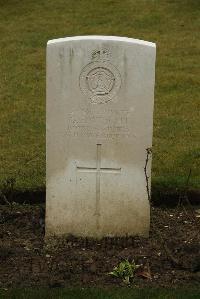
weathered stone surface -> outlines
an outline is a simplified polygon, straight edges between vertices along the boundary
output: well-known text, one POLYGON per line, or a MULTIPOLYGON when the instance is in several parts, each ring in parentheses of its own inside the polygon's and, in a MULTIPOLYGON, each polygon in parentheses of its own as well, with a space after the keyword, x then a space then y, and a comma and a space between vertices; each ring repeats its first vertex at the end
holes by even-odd
MULTIPOLYGON (((46 210, 46 235, 52 235, 73 234, 77 236, 100 237, 107 236, 148 235, 150 216, 144 169, 147 148, 151 147, 152 141, 153 108, 154 94, 155 58, 156 49, 154 43, 127 38, 99 36, 85 36, 50 40, 47 45, 47 187, 46 210)), ((150 175, 151 163, 148 163, 148 174, 150 175)))

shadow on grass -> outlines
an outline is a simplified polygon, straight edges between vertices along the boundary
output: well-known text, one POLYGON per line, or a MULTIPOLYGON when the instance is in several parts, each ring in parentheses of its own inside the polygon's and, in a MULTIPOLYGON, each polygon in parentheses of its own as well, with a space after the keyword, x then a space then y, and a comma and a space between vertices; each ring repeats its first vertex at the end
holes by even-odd
POLYGON ((18 190, 2 190, 4 189, 0 190, 0 204, 7 204, 15 202, 21 204, 35 204, 44 203, 45 201, 46 195, 46 191, 44 190, 28 190, 24 191, 18 190))
MULTIPOLYGON (((183 204, 188 204, 187 200, 193 205, 200 205, 200 190, 195 190, 190 189, 188 190, 172 188, 170 189, 167 187, 157 185, 152 188, 152 202, 154 206, 163 206, 172 207, 176 206, 181 198, 183 204)), ((28 204, 32 204, 45 203, 46 193, 45 189, 35 190, 26 190, 24 191, 12 189, 3 189, 3 187, 0 191, 0 204, 5 204, 14 202, 22 204, 24 203, 28 204)))

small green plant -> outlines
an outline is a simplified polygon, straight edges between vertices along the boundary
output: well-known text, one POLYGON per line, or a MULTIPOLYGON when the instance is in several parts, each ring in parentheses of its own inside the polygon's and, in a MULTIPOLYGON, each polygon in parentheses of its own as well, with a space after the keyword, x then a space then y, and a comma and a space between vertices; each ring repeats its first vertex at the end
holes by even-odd
POLYGON ((113 271, 108 274, 111 275, 115 277, 121 278, 125 284, 130 284, 130 279, 134 277, 135 276, 135 272, 136 270, 139 266, 135 264, 134 260, 130 263, 127 259, 121 262, 120 262, 118 266, 114 267, 113 271))

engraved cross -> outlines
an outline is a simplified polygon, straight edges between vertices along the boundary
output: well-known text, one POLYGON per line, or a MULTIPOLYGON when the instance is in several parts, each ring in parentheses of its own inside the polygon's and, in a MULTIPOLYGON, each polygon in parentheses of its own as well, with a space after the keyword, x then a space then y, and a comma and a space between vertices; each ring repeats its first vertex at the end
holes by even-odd
POLYGON ((101 168, 101 144, 97 144, 96 163, 96 167, 92 168, 93 167, 77 167, 77 171, 79 172, 96 173, 96 203, 95 214, 94 214, 97 218, 97 227, 99 227, 100 206, 100 181, 101 173, 109 173, 118 174, 121 172, 121 168, 101 168))

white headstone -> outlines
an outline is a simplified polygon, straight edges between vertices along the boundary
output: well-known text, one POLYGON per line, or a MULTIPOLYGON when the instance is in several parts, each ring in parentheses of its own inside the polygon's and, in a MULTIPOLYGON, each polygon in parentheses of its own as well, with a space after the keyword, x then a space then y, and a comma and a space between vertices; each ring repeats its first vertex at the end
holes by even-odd
MULTIPOLYGON (((46 210, 46 236, 69 234, 91 237, 141 235, 148 236, 150 217, 150 211, 146 187, 146 182, 144 168, 147 148, 151 147, 152 143, 153 110, 154 94, 155 60, 156 49, 154 43, 122 37, 96 36, 77 37, 63 38, 49 41, 47 45, 47 187, 46 210)), ((148 173, 150 177, 151 162, 148 164, 148 173)))

